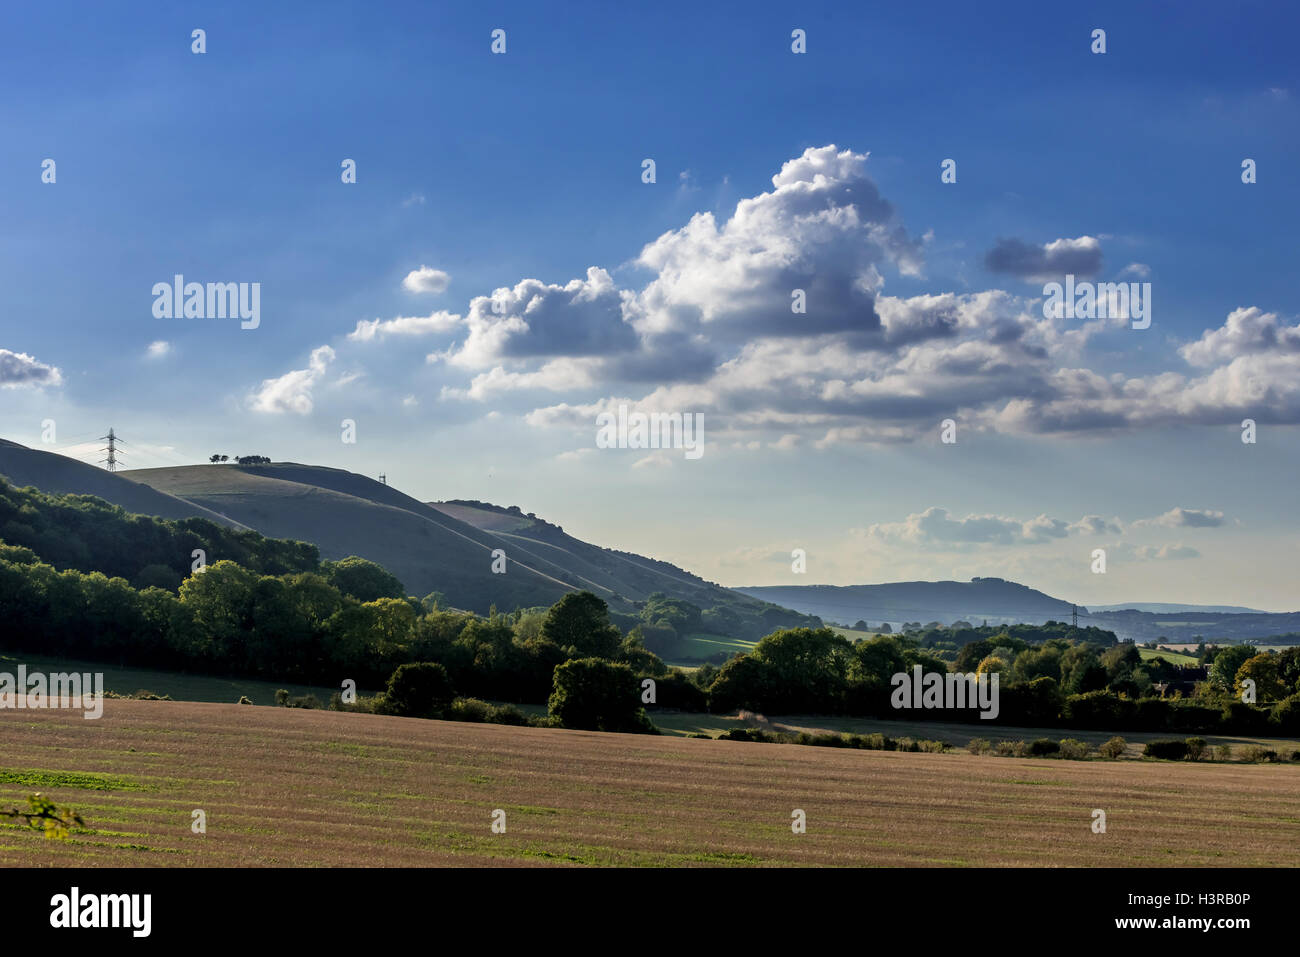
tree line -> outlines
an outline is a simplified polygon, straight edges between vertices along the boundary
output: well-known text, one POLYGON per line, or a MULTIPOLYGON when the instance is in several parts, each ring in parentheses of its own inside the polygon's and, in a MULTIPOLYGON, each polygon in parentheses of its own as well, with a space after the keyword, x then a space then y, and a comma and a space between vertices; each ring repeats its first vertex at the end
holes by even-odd
POLYGON ((830 629, 788 629, 766 637, 748 653, 733 658, 717 672, 708 687, 708 707, 715 712, 744 708, 771 714, 829 714, 1105 730, 1199 731, 1238 734, 1300 734, 1300 648, 1266 653, 1247 645, 1217 649, 1208 674, 1192 696, 1163 697, 1155 686, 1181 677, 1181 669, 1160 657, 1144 662, 1135 644, 1119 643, 1107 632, 1105 645, 1092 642, 1092 631, 1050 621, 1042 626, 1018 626, 960 645, 949 663, 915 634, 883 635, 851 642, 830 629), (989 723, 974 710, 894 708, 891 701, 892 677, 920 666, 924 673, 996 674, 999 678, 1000 714, 989 723), (1031 644, 1019 634, 1076 634, 1031 644), (1247 679, 1253 681, 1255 703, 1246 701, 1247 679))
POLYGON ((893 675, 906 672, 998 674, 1001 702, 997 723, 1030 726, 1249 733, 1300 732, 1300 647, 1273 654, 1242 645, 1204 650, 1209 676, 1191 697, 1158 697, 1157 684, 1178 680, 1183 672, 1162 658, 1143 661, 1135 645, 1117 642, 1113 633, 1056 622, 999 627, 956 624, 850 641, 827 627, 776 628, 745 654, 686 673, 669 669, 654 651, 659 628, 682 636, 703 625, 704 612, 690 603, 655 594, 622 631, 603 600, 588 592, 569 593, 553 606, 479 615, 446 607, 444 596, 408 597, 401 582, 377 564, 355 557, 323 563, 315 546, 266 538, 195 518, 178 522, 133 515, 90 496, 49 496, 0 481, 0 613, 6 622, 5 650, 207 673, 333 685, 349 677, 361 688, 385 688, 402 665, 431 664, 442 668, 458 695, 524 703, 550 703, 561 684, 566 698, 589 701, 567 719, 591 727, 638 726, 639 689, 646 676, 655 679, 655 707, 721 712, 745 708, 770 714, 834 714, 980 721, 975 711, 894 710, 890 700, 893 675), (194 548, 224 557, 199 569, 185 566, 194 548), (631 712, 601 710, 629 695, 631 712), (1243 701, 1249 680, 1257 703, 1243 701))

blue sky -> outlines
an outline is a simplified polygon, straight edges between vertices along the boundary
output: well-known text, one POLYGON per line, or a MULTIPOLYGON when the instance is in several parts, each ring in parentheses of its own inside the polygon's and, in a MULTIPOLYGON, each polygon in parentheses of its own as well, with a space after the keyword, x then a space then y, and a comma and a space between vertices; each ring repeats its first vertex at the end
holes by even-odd
POLYGON ((0 335, 0 435, 40 447, 42 420, 57 422, 55 449, 90 460, 110 424, 128 439, 135 467, 199 461, 212 452, 255 453, 379 474, 420 499, 475 498, 523 506, 594 542, 670 559, 723 584, 846 583, 1001 574, 1077 602, 1204 601, 1293 610, 1300 389, 1295 268, 1300 79, 1288 46, 1300 18, 1286 5, 1100 4, 1069 11, 1049 5, 654 4, 314 5, 32 6, 7 12, 1 45, 0 278, 8 295, 0 335), (1042 284, 1068 266, 1090 280, 1151 282, 1152 326, 1044 319, 1042 284), (595 449, 595 414, 620 403, 705 416, 705 456, 595 449), (179 272, 192 282, 261 282, 261 323, 154 317, 152 287, 179 272), (789 314, 793 287, 809 287, 809 314, 789 314), (1259 421, 1258 442, 1240 442, 1242 417, 1259 421), (941 419, 957 422, 957 443, 939 442, 941 419), (791 573, 793 548, 808 551, 807 573, 791 573), (940 162, 957 161, 957 183, 940 183, 940 162), (1241 183, 1242 159, 1256 160, 1258 182, 1241 183), (344 158, 357 161, 357 183, 339 181, 344 158), (494 28, 506 30, 506 54, 489 52, 494 28), (1091 572, 1093 549, 1107 549, 1107 573, 1091 572), (339 440, 344 417, 357 422, 357 443, 339 440), (193 29, 206 30, 207 53, 191 53, 193 29), (807 53, 791 53, 793 29, 806 30, 807 53), (1107 53, 1091 53, 1093 29, 1106 30, 1107 53), (642 159, 655 159, 657 182, 642 183, 642 159), (45 158, 56 160, 56 183, 40 181, 45 158))

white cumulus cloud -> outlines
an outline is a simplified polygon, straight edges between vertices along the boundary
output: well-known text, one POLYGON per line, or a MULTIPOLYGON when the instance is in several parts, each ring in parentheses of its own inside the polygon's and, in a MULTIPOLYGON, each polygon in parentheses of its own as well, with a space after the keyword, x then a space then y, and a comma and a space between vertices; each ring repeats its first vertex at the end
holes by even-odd
POLYGON ((450 277, 447 272, 427 266, 422 265, 417 269, 410 271, 403 280, 403 288, 412 293, 419 294, 434 294, 444 292, 449 285, 450 277))
POLYGON ((249 405, 253 410, 268 413, 281 413, 290 412, 301 415, 309 414, 313 408, 312 390, 324 376, 328 366, 335 358, 335 351, 327 344, 312 350, 307 369, 291 371, 279 377, 264 380, 261 385, 249 398, 249 405))

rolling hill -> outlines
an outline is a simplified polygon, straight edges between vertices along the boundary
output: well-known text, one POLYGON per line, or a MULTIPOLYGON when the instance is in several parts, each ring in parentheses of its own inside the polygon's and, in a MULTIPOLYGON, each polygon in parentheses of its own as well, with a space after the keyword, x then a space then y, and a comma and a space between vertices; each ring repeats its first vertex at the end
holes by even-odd
POLYGON ((92 494, 132 512, 175 518, 199 516, 256 531, 268 537, 314 543, 326 560, 356 555, 381 564, 401 580, 410 594, 442 593, 451 605, 479 612, 551 605, 569 591, 590 590, 606 600, 615 614, 636 615, 636 604, 658 593, 724 612, 731 637, 752 639, 782 626, 817 623, 802 615, 716 585, 665 562, 589 544, 565 534, 560 527, 510 508, 471 502, 424 503, 386 484, 344 470, 293 463, 197 465, 109 472, 62 456, 5 442, 0 443, 0 475, 47 492, 92 494), (505 551, 506 573, 492 573, 494 550, 505 551))
POLYGON ((226 515, 127 478, 124 472, 113 473, 68 457, 27 447, 4 439, 0 439, 0 475, 6 476, 15 487, 33 486, 49 494, 80 494, 93 495, 120 506, 129 512, 171 519, 203 518, 236 528, 248 527, 226 515))
MULTIPOLYGON (((1074 605, 1026 586, 998 578, 975 578, 970 581, 910 582, 852 586, 776 586, 736 588, 740 592, 836 622, 853 623, 862 618, 872 626, 886 621, 894 628, 906 621, 950 624, 955 621, 1040 624, 1048 620, 1069 621, 1074 605)), ((1244 641, 1300 632, 1300 613, 1267 613, 1231 606, 1164 605, 1160 603, 1138 603, 1125 606, 1106 606, 1106 610, 1077 606, 1080 625, 1092 625, 1114 633, 1119 639, 1144 643, 1152 640, 1191 641, 1196 639, 1244 641)))
MULTIPOLYGON (((906 621, 951 623, 958 620, 995 623, 1038 623, 1069 618, 1072 608, 1070 603, 1025 586, 998 578, 976 578, 968 582, 947 581, 931 582, 924 581, 848 586, 821 585, 741 587, 737 591, 826 619, 847 623, 863 619, 870 623, 888 622, 894 627, 906 621)), ((1080 615, 1088 610, 1080 606, 1080 615)))
POLYGON ((422 596, 435 591, 443 593, 453 605, 485 614, 493 604, 502 609, 552 604, 569 591, 582 586, 555 568, 540 568, 507 551, 506 573, 494 575, 492 552, 503 544, 495 537, 437 511, 383 483, 342 470, 289 463, 257 465, 202 465, 136 470, 126 474, 135 481, 233 517, 269 537, 294 539, 317 544, 325 560, 357 555, 382 565, 401 580, 410 594, 422 596))
POLYGON ((1141 611, 1155 614, 1198 613, 1219 615, 1224 614, 1271 614, 1260 609, 1231 605, 1206 605, 1154 602, 1132 602, 1115 604, 1090 606, 1091 612, 1141 611))
POLYGON ((533 563, 566 569, 592 590, 640 601, 657 592, 689 601, 702 607, 714 607, 730 603, 745 607, 761 615, 766 605, 710 582, 669 563, 618 550, 592 545, 566 534, 562 527, 512 508, 504 508, 480 502, 449 501, 427 503, 442 514, 467 523, 498 538, 512 555, 516 553, 533 563))
POLYGON ((708 608, 725 607, 736 621, 736 637, 752 637, 785 625, 810 623, 797 614, 705 581, 668 563, 583 542, 564 533, 561 527, 511 509, 479 502, 423 503, 388 485, 345 470, 292 463, 254 465, 201 465, 126 472, 132 479, 175 496, 234 517, 268 536, 314 542, 328 560, 352 554, 378 562, 402 580, 412 594, 442 591, 454 605, 479 612, 552 604, 568 591, 589 590, 603 598, 616 613, 632 614, 637 603, 658 592, 708 608), (506 573, 492 573, 492 552, 500 548, 506 555, 506 573))

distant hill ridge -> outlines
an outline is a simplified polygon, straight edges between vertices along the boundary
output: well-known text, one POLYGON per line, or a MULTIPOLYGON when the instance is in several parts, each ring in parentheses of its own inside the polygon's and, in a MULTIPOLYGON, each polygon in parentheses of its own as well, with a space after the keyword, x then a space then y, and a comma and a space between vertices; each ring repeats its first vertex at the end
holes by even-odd
MULTIPOLYGON (((862 618, 870 622, 938 621, 946 625, 959 620, 978 622, 986 619, 992 623, 1037 622, 1069 619, 1074 605, 1024 585, 998 578, 984 577, 965 582, 951 581, 920 581, 848 586, 813 585, 738 587, 736 591, 840 622, 854 622, 862 618)), ((1079 614, 1087 614, 1087 609, 1079 606, 1079 614)))
POLYGON ((1091 606, 1092 612, 1110 612, 1132 610, 1157 614, 1192 613, 1215 614, 1272 614, 1263 610, 1244 606, 1226 605, 1205 605, 1157 602, 1132 602, 1091 606))
MULTIPOLYGON (((825 619, 847 624, 862 620, 873 626, 887 621, 894 627, 906 621, 926 623, 937 621, 947 625, 955 621, 1040 624, 1049 620, 1069 620, 1075 608, 1070 603, 1023 585, 995 577, 976 578, 968 582, 946 581, 921 581, 849 586, 822 585, 741 587, 735 590, 825 619)), ((1221 611, 1214 606, 1172 605, 1177 611, 1159 612, 1160 602, 1137 607, 1127 606, 1106 610, 1077 606, 1080 625, 1093 625, 1114 632, 1119 639, 1143 642, 1163 639, 1172 642, 1190 641, 1196 638, 1250 640, 1300 632, 1300 612, 1268 613, 1251 610, 1221 611)))

